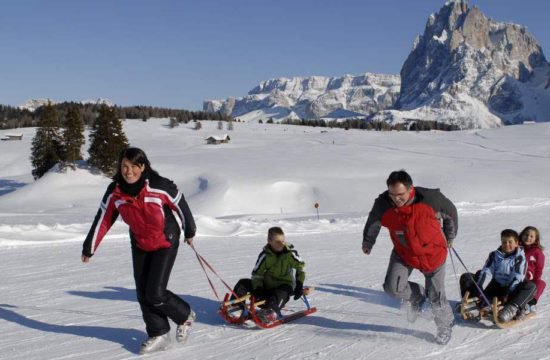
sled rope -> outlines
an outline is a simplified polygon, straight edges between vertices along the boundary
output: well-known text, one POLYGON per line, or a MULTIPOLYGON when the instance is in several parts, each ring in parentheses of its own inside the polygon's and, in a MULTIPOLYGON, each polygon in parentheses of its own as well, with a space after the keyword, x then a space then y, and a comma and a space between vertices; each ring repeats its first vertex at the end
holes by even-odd
POLYGON ((233 290, 218 274, 212 266, 207 262, 205 258, 198 253, 195 248, 194 245, 190 244, 191 248, 192 248, 203 271, 209 283, 212 290, 213 290, 214 294, 220 302, 220 298, 206 270, 206 266, 214 275, 216 275, 220 281, 224 284, 235 297, 237 297, 233 290))
MULTIPOLYGON (((474 275, 470 275, 481 297, 488 306, 492 306, 491 302, 488 300, 480 286, 477 283, 477 282, 473 276, 474 275)), ((468 274, 472 274, 471 273, 466 266, 459 255, 453 247, 452 250, 455 254, 460 262, 467 272, 468 274)))
POLYGON ((460 293, 460 286, 457 273, 456 267, 454 262, 453 253, 452 251, 449 251, 450 256, 453 269, 455 277, 455 280, 457 284, 457 286, 460 293))

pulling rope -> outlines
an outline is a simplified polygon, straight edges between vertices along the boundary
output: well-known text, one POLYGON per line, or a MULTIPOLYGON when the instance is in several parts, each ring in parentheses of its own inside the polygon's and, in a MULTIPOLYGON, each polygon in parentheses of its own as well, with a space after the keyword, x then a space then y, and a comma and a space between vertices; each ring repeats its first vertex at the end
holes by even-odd
POLYGON ((238 297, 233 290, 218 274, 212 266, 207 262, 205 258, 200 255, 196 250, 193 244, 190 244, 190 246, 193 250, 202 269, 206 276, 211 288, 219 302, 220 301, 221 301, 215 288, 206 270, 205 265, 206 265, 211 272, 219 278, 219 279, 235 297, 238 297))
POLYGON ((464 263, 459 255, 453 247, 452 250, 455 254, 462 265, 470 276, 471 276, 474 283, 476 287, 479 292, 480 296, 488 306, 491 306, 491 302, 488 300, 480 286, 477 283, 477 282, 472 274, 468 269, 464 263))
POLYGON ((455 280, 457 284, 460 293, 460 286, 457 273, 456 267, 455 265, 452 251, 449 250, 449 252, 453 269, 455 277, 455 280))

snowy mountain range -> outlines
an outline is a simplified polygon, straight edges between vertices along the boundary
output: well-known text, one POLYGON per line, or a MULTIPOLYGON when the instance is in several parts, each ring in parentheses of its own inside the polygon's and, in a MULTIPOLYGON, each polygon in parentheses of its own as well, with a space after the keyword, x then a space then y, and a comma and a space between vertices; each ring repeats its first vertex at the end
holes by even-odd
POLYGON ((249 120, 257 118, 272 118, 276 120, 291 118, 331 118, 361 116, 390 108, 396 100, 399 92, 400 80, 399 76, 367 73, 359 76, 346 75, 342 77, 325 77, 317 76, 309 77, 279 78, 260 82, 260 84, 249 92, 247 96, 238 98, 229 98, 225 101, 213 100, 206 100, 203 105, 203 110, 214 112, 219 111, 244 120, 249 120))
POLYGON ((462 128, 488 128, 530 120, 539 122, 550 121, 550 67, 537 40, 522 26, 510 23, 501 23, 487 17, 476 7, 469 8, 466 0, 450 0, 438 12, 429 16, 424 33, 415 40, 413 47, 401 70, 400 76, 371 74, 356 77, 348 75, 340 78, 310 77, 282 78, 263 81, 246 96, 238 98, 229 98, 225 101, 209 100, 202 103, 205 111, 220 111, 245 120, 272 117, 276 120, 295 117, 306 118, 368 116, 372 119, 396 123, 413 119, 434 120, 458 125, 462 128))
MULTIPOLYGON (((26 109, 32 112, 36 111, 36 109, 46 104, 50 101, 52 104, 56 104, 57 102, 53 100, 49 99, 30 99, 17 107, 20 109, 26 109)), ((86 99, 78 102, 84 104, 94 104, 99 105, 104 104, 108 106, 114 106, 114 103, 108 99, 103 98, 99 98, 94 100, 92 99, 86 99)))

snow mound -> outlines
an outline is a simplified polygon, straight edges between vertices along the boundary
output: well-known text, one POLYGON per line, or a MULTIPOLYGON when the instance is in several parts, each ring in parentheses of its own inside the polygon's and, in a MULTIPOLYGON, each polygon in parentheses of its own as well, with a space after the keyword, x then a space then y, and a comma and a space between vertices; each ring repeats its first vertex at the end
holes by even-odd
POLYGON ((214 173, 203 173, 191 181, 185 182, 181 188, 186 189, 185 195, 188 201, 192 203, 194 214, 207 214, 214 217, 247 214, 273 214, 298 213, 311 210, 315 201, 317 191, 315 187, 305 182, 283 180, 271 182, 263 180, 250 180, 246 183, 230 180, 214 173))

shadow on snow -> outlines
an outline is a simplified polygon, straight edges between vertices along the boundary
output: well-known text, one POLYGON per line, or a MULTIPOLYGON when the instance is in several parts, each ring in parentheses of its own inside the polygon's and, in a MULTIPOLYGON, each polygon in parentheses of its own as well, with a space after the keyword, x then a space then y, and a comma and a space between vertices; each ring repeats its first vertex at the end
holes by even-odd
MULTIPOLYGON (((136 339, 143 337, 143 333, 136 330, 130 330, 100 327, 84 326, 66 326, 47 324, 28 319, 12 311, 5 309, 7 307, 17 308, 10 305, 0 305, 0 317, 16 322, 29 327, 47 331, 67 333, 89 337, 93 337, 120 343, 130 351, 133 345, 137 348, 136 339)), ((334 320, 316 314, 298 321, 304 325, 317 326, 325 329, 352 330, 380 333, 399 334, 411 336, 428 341, 433 341, 433 335, 427 332, 393 326, 334 320)), ((395 308, 399 308, 399 301, 391 298, 381 291, 340 284, 323 284, 315 290, 337 294, 356 297, 362 300, 395 308)), ((215 300, 190 295, 186 295, 181 297, 188 302, 197 314, 197 321, 209 325, 221 325, 226 324, 217 313, 219 302, 215 300)), ((105 290, 93 292, 85 291, 69 291, 68 294, 95 299, 122 301, 136 301, 135 289, 120 287, 105 287, 105 290)))
MULTIPOLYGON (((314 290, 318 291, 347 296, 354 297, 366 302, 386 306, 393 308, 399 309, 401 305, 400 300, 391 297, 382 291, 341 284, 320 284, 323 286, 316 286, 314 290)), ((453 311, 455 318, 455 326, 480 328, 487 328, 487 326, 481 325, 475 322, 463 320, 460 314, 455 311, 453 311)), ((450 308, 454 310, 461 301, 459 300, 448 300, 450 308)), ((426 310, 430 309, 429 306, 426 310)))
MULTIPOLYGON (((197 320, 194 322, 212 325, 217 325, 225 323, 221 317, 216 313, 220 304, 218 301, 201 297, 190 295, 178 295, 183 299, 189 303, 197 315, 197 320)), ((95 299, 107 300, 128 301, 137 302, 136 290, 122 287, 105 287, 106 290, 93 292, 91 291, 68 291, 68 293, 72 295, 85 297, 95 299)))
POLYGON ((133 353, 137 353, 141 342, 145 337, 144 332, 133 329, 126 329, 97 326, 71 325, 63 325, 51 324, 44 322, 31 319, 19 314, 13 309, 17 309, 17 306, 6 304, 0 304, 0 319, 16 323, 22 326, 41 331, 54 333, 75 335, 83 337, 100 339, 120 344, 127 350, 133 353))
POLYGON ((12 180, 4 179, 0 179, 0 196, 2 196, 10 193, 28 184, 20 182, 19 182, 12 180))
MULTIPOLYGON (((412 336, 430 342, 434 339, 433 334, 423 331, 393 326, 375 324, 338 321, 314 315, 308 319, 310 325, 314 325, 325 328, 330 328, 344 330, 354 330, 384 333, 392 333, 412 336)), ((401 305, 401 301, 391 297, 382 291, 342 284, 321 284, 321 286, 316 286, 315 289, 317 291, 346 296, 353 297, 365 302, 386 306, 391 308, 400 309, 401 305)))
POLYGON ((351 330, 364 331, 376 333, 381 333, 398 334, 412 336, 429 342, 433 342, 434 338, 433 334, 425 331, 404 328, 400 327, 365 323, 361 323, 329 319, 324 317, 314 314, 309 317, 302 319, 300 324, 307 325, 317 326, 324 329, 351 330))
POLYGON ((314 290, 318 291, 353 297, 366 302, 383 305, 394 308, 399 309, 401 304, 400 300, 391 297, 382 291, 342 284, 321 284, 321 286, 316 286, 314 290))

